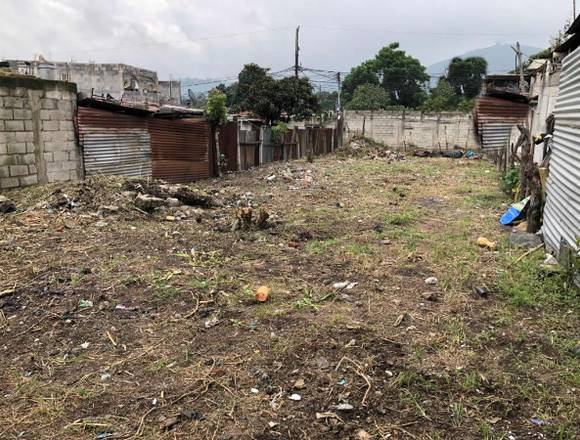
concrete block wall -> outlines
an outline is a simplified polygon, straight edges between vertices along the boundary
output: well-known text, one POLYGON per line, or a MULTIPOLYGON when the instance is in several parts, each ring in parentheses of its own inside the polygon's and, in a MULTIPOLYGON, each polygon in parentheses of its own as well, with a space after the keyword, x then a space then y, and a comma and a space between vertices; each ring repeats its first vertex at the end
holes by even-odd
POLYGON ((74 124, 77 102, 76 84, 22 77, 0 77, 0 190, 5 189, 52 182, 74 180, 81 177, 81 158, 77 144, 74 124))
POLYGON ((457 145, 463 148, 478 148, 478 143, 475 134, 474 122, 471 114, 451 112, 437 113, 425 113, 414 111, 392 110, 394 111, 345 111, 345 128, 347 136, 362 133, 364 122, 365 135, 392 147, 401 149, 414 146, 423 149, 452 149, 457 145))

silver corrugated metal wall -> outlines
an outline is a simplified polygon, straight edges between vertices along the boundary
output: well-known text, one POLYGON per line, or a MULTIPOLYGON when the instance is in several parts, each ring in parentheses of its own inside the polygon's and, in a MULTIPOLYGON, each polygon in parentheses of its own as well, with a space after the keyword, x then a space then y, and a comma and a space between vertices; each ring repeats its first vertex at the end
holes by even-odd
POLYGON ((547 247, 552 251, 559 252, 563 242, 574 249, 578 250, 578 240, 580 236, 580 47, 564 59, 558 98, 555 109, 556 123, 547 189, 547 199, 544 215, 544 234, 547 247))

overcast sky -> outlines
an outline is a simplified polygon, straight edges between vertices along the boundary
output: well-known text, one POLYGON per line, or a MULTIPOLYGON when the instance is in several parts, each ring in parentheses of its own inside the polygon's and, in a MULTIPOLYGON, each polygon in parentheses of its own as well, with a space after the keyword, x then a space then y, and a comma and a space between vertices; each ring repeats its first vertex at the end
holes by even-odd
POLYGON ((572 15, 572 0, 283 0, 0 0, 0 58, 30 58, 39 53, 53 60, 68 61, 121 62, 157 70, 161 79, 186 77, 219 78, 237 74, 244 63, 253 62, 279 70, 292 65, 294 61, 294 27, 301 25, 301 63, 305 67, 344 71, 372 56, 383 46, 392 41, 399 41, 404 49, 427 65, 468 51, 502 42, 520 41, 524 44, 544 47, 572 15))

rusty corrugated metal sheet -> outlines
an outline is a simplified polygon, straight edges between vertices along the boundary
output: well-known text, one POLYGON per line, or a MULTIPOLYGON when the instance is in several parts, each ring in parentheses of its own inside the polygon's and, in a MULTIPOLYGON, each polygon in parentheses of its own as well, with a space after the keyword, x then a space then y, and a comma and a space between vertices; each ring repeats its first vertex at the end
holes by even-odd
POLYGON ((152 158, 152 173, 154 178, 163 180, 173 183, 185 183, 213 176, 210 151, 212 131, 208 122, 203 119, 183 119, 179 120, 149 119, 148 126, 151 140, 152 158))
POLYGON ((150 140, 146 120, 143 118, 111 112, 104 110, 85 107, 79 107, 78 111, 77 122, 80 145, 83 151, 84 166, 86 175, 102 174, 109 175, 120 175, 132 177, 151 177, 151 162, 150 157, 151 153, 150 140))
POLYGON ((516 102, 505 99, 484 96, 477 100, 475 112, 476 115, 475 119, 477 131, 480 137, 483 149, 494 150, 502 149, 511 143, 511 136, 512 128, 516 125, 524 122, 528 117, 530 109, 528 104, 516 102))

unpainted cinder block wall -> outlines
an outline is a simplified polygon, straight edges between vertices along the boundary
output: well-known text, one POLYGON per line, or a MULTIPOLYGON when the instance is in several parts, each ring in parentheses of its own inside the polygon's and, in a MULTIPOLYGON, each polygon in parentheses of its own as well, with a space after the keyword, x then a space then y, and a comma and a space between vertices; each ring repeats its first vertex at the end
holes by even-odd
POLYGON ((0 77, 0 189, 5 189, 52 182, 74 180, 81 177, 81 159, 76 140, 74 121, 77 103, 77 92, 75 84, 58 81, 52 81, 22 77, 0 77))
POLYGON ((473 118, 471 114, 455 112, 429 113, 424 113, 416 111, 386 110, 382 111, 345 111, 345 128, 347 137, 357 134, 362 134, 364 124, 365 135, 394 148, 402 149, 416 147, 423 149, 438 150, 452 149, 456 146, 463 148, 478 148, 478 143, 475 134, 473 118))

